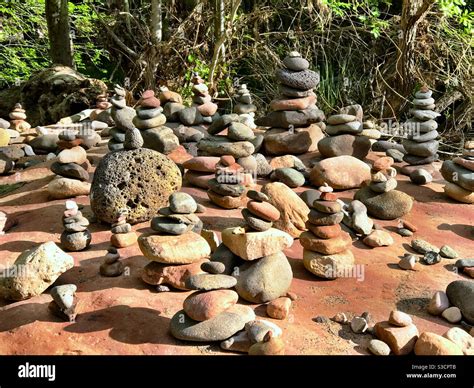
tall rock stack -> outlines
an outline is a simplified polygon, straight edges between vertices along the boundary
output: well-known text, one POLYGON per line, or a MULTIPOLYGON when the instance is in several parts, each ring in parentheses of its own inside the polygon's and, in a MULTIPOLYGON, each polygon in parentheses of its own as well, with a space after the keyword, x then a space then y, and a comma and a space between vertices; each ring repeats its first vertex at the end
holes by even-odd
POLYGON ((221 157, 219 162, 216 166, 216 171, 215 178, 208 181, 209 189, 207 192, 209 199, 215 204, 226 209, 235 209, 244 206, 246 198, 245 199, 246 188, 245 175, 240 165, 236 163, 235 158, 229 155, 221 157))
POLYGON ((111 99, 112 106, 111 111, 111 115, 115 125, 110 131, 111 138, 108 143, 108 147, 110 151, 114 151, 123 150, 124 148, 123 144, 125 140, 125 132, 129 129, 134 128, 133 119, 135 117, 136 113, 135 109, 127 106, 125 98, 126 94, 125 90, 121 86, 116 86, 114 89, 115 94, 111 99))
POLYGON ((327 119, 326 131, 329 136, 318 141, 318 148, 322 156, 326 158, 344 155, 349 155, 363 160, 367 155, 371 146, 370 138, 362 135, 363 127, 362 121, 363 119, 363 111, 361 105, 355 104, 341 109, 338 114, 332 115, 327 119))
POLYGON ((87 228, 89 224, 89 222, 81 213, 76 202, 71 200, 67 200, 65 205, 65 209, 62 220, 64 229, 60 239, 62 248, 68 251, 80 251, 85 249, 90 245, 91 239, 91 234, 87 228))
POLYGON ((271 127, 264 135, 264 147, 267 153, 271 155, 300 154, 317 150, 317 142, 324 136, 321 130, 324 125, 324 113, 316 105, 316 96, 313 90, 319 83, 319 74, 309 69, 309 62, 296 52, 291 52, 283 61, 284 68, 278 69, 276 75, 280 85, 281 96, 271 102, 270 107, 272 112, 266 116, 255 120, 256 126, 271 127))
POLYGON ((386 156, 376 160, 372 166, 371 173, 371 180, 368 186, 363 187, 355 193, 354 199, 362 202, 366 207, 369 215, 379 219, 390 220, 400 218, 409 212, 413 205, 413 198, 403 192, 396 190, 397 182, 395 178, 397 174, 396 170, 392 166, 394 162, 393 158, 386 156))
POLYGON ((23 109, 21 103, 16 103, 12 111, 9 115, 10 119, 10 128, 11 128, 21 133, 21 132, 29 130, 32 126, 26 121, 26 117, 27 118, 25 109, 23 109))
POLYGON ((160 209, 159 214, 151 220, 151 227, 154 232, 150 234, 145 234, 139 237, 138 242, 143 255, 151 261, 144 269, 142 278, 146 283, 157 286, 165 284, 169 284, 175 288, 184 290, 188 289, 185 284, 186 278, 193 274, 201 273, 200 267, 202 263, 206 261, 211 253, 210 247, 206 240, 200 235, 202 228, 202 222, 195 213, 198 207, 194 199, 188 193, 176 192, 169 197, 169 206, 160 209))
POLYGON ((117 248, 124 248, 132 245, 136 243, 138 237, 136 233, 132 229, 131 225, 127 221, 128 212, 125 208, 118 211, 116 223, 115 221, 111 227, 112 236, 110 241, 112 245, 117 248))
MULTIPOLYGON (((89 174, 87 171, 89 164, 86 152, 81 146, 75 145, 77 140, 73 134, 69 134, 73 137, 67 137, 68 140, 62 140, 62 146, 65 147, 57 156, 57 160, 51 166, 51 171, 58 175, 48 185, 49 196, 55 199, 68 198, 83 195, 88 195, 90 191, 91 185, 88 181, 89 179, 89 174), (72 148, 66 148, 70 146, 72 148)), ((62 136, 62 139, 67 138, 62 136)))
POLYGON ((334 279, 341 276, 345 271, 350 271, 354 265, 354 256, 350 249, 352 242, 350 235, 342 230, 340 224, 343 219, 342 207, 336 196, 332 191, 331 186, 324 186, 319 198, 313 201, 306 226, 309 230, 300 234, 300 242, 303 247, 303 264, 307 270, 319 277, 330 279, 334 279))
POLYGON ((435 101, 432 97, 432 92, 427 86, 423 86, 419 91, 415 93, 415 97, 412 101, 414 107, 409 111, 413 117, 405 122, 404 129, 408 132, 407 139, 404 139, 402 143, 407 153, 402 159, 409 165, 417 167, 401 170, 409 174, 414 169, 426 167, 439 158, 437 152, 439 144, 437 140, 438 134, 437 130, 438 125, 435 120, 440 114, 434 111, 435 107, 435 101))
POLYGON ((441 172, 444 178, 447 182, 444 188, 444 192, 451 198, 457 201, 470 204, 474 203, 474 140, 465 141, 463 152, 461 157, 456 157, 451 161, 444 161, 441 168, 441 172))
POLYGON ((246 84, 241 84, 237 92, 236 99, 237 103, 234 107, 234 113, 239 114, 239 120, 250 128, 255 130, 256 126, 254 120, 257 108, 252 102, 252 98, 246 84))
POLYGON ((267 202, 253 199, 252 213, 254 220, 250 221, 245 228, 241 227, 229 228, 222 231, 222 244, 235 255, 243 260, 244 264, 239 265, 233 272, 233 276, 237 278, 236 290, 240 297, 252 303, 266 303, 286 295, 290 287, 293 276, 291 267, 283 251, 291 246, 293 242, 293 238, 285 232, 274 228, 270 228, 264 231, 258 231, 253 228, 263 220, 274 219, 275 208, 267 202))
POLYGON ((144 146, 164 154, 168 154, 179 146, 179 141, 173 132, 173 130, 165 126, 166 120, 166 116, 162 113, 163 109, 159 98, 155 97, 155 94, 153 90, 146 90, 138 102, 137 115, 133 118, 133 123, 140 131, 144 141, 144 146))

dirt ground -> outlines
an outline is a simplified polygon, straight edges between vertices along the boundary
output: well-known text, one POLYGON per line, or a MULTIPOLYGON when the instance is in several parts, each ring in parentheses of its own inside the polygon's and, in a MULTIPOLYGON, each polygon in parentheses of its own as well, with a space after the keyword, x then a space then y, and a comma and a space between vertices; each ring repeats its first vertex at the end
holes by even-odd
MULTIPOLYGON (((90 228, 93 236, 90 248, 82 252, 72 252, 76 266, 60 277, 55 284, 72 283, 78 286, 79 314, 75 323, 63 323, 48 312, 47 305, 52 300, 48 292, 26 301, 11 303, 0 300, 0 354, 17 355, 108 354, 213 355, 230 353, 221 351, 218 344, 194 344, 176 340, 168 333, 169 321, 175 312, 181 309, 183 300, 190 293, 181 291, 158 293, 140 279, 140 271, 149 262, 142 255, 137 245, 120 250, 124 263, 129 269, 129 275, 116 278, 104 278, 99 275, 99 268, 108 247, 111 234, 108 225, 95 223, 90 228)), ((352 315, 368 311, 373 323, 387 319, 390 311, 395 308, 409 313, 420 331, 429 331, 442 334, 452 325, 440 317, 430 316, 425 309, 432 294, 438 290, 444 290, 451 281, 467 277, 453 271, 453 260, 443 259, 441 263, 431 266, 419 265, 418 271, 403 271, 396 266, 399 259, 407 250, 411 238, 392 233, 395 243, 389 247, 370 249, 359 241, 353 243, 353 253, 364 274, 359 278, 342 278, 331 281, 319 279, 304 269, 302 262, 302 248, 298 240, 285 252, 292 266, 294 277, 291 289, 299 297, 293 304, 290 317, 284 321, 275 321, 283 330, 287 354, 327 355, 367 354, 366 344, 373 337, 368 334, 353 334, 348 325, 342 326, 336 323, 316 323, 313 319, 318 316, 331 317, 339 311, 352 315)), ((52 162, 45 162, 0 179, 0 184, 27 182, 23 186, 0 199, 0 210, 18 219, 18 225, 0 237, 0 265, 10 265, 22 251, 39 243, 50 241, 58 243, 62 229, 61 218, 65 200, 48 200, 46 186, 53 176, 48 167, 52 162)), ((422 238, 437 246, 447 244, 456 249, 461 257, 472 257, 474 230, 471 224, 474 218, 473 206, 456 203, 443 194, 443 179, 436 173, 433 182, 425 186, 414 186, 406 176, 398 175, 398 188, 415 198, 414 208, 405 218, 419 227, 414 237, 422 238)), ((223 210, 210 203, 204 190, 184 186, 183 191, 188 193, 207 208, 207 212, 199 215, 207 229, 218 231, 242 222, 240 210, 223 210)), ((105 144, 87 153, 94 165, 106 151, 105 144)), ((77 202, 84 205, 83 214, 92 216, 88 197, 77 197, 77 202)), ((375 221, 386 230, 394 232, 397 221, 375 221)), ((257 316, 267 319, 264 305, 252 305, 257 316)), ((348 190, 337 193, 342 200, 351 200, 356 190, 348 190)), ((149 222, 135 225, 133 229, 139 234, 149 230, 149 222)), ((305 155, 302 159, 308 161, 313 155, 305 155)), ((377 154, 370 154, 368 159, 375 159, 377 154)), ((295 190, 299 192, 309 188, 305 187, 295 190)))

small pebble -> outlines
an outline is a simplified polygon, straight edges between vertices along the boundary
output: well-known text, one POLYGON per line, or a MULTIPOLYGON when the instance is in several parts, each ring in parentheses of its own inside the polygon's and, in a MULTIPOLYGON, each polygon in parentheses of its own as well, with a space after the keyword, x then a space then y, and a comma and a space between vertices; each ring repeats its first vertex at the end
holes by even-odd
POLYGON ((408 229, 404 228, 399 228, 398 230, 397 228, 397 233, 402 236, 405 237, 409 237, 413 235, 413 232, 408 229))
POLYGON ((348 318, 347 317, 344 313, 340 312, 341 313, 337 313, 331 320, 338 323, 343 324, 347 323, 348 322, 348 318))
POLYGON ((375 355, 382 356, 386 356, 390 354, 390 348, 385 342, 378 340, 374 339, 369 341, 368 349, 375 355))
POLYGON ((225 272, 225 266, 222 262, 212 261, 208 261, 210 262, 205 262, 201 265, 201 269, 205 272, 207 272, 211 274, 221 274, 225 272))
POLYGON ((425 254, 423 258, 423 262, 428 265, 431 265, 439 263, 441 260, 441 256, 437 253, 433 251, 425 253, 425 254))
POLYGON ((328 323, 328 318, 324 316, 318 316, 314 318, 313 317, 313 321, 317 323, 328 323))
POLYGON ((401 269, 408 270, 414 270, 417 261, 417 257, 413 255, 409 255, 405 256, 400 260, 398 264, 401 269))
POLYGON ((351 328, 353 332, 358 334, 363 333, 368 329, 368 325, 366 320, 364 318, 360 317, 354 317, 351 322, 351 328))
POLYGON ((158 292, 167 292, 171 291, 169 287, 165 285, 160 285, 156 286, 157 293, 158 292))
POLYGON ((448 308, 443 311, 441 315, 448 321, 451 323, 457 323, 461 321, 462 319, 462 315, 460 309, 457 307, 453 306, 448 308))
POLYGON ((454 249, 447 245, 443 245, 440 249, 440 252, 441 256, 450 259, 456 259, 458 256, 458 254, 454 249))

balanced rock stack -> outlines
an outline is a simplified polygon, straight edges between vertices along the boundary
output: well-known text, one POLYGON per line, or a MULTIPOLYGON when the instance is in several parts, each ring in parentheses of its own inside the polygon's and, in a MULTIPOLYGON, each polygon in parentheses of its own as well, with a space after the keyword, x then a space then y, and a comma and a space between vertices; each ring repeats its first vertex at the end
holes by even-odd
POLYGON ((319 277, 330 279, 334 279, 338 277, 346 271, 351 270, 354 264, 354 256, 350 249, 352 242, 350 235, 342 230, 340 225, 344 216, 341 203, 337 200, 337 196, 332 191, 334 190, 329 186, 324 186, 318 200, 316 198, 310 206, 311 208, 306 225, 309 231, 303 232, 300 236, 300 242, 303 247, 303 264, 307 270, 319 277))
POLYGON ((126 209, 122 209, 118 212, 116 221, 111 225, 111 229, 112 235, 110 241, 113 247, 120 248, 124 248, 135 244, 138 238, 136 232, 132 231, 131 225, 127 221, 128 212, 126 209))
POLYGON ((256 106, 252 102, 252 98, 246 84, 242 84, 238 89, 236 99, 237 103, 234 107, 234 113, 239 114, 239 120, 250 128, 255 130, 256 126, 254 120, 256 110, 257 110, 256 106))
POLYGON ((237 281, 235 277, 223 274, 223 269, 208 262, 202 264, 201 268, 208 272, 192 275, 186 279, 185 284, 188 289, 197 290, 183 301, 183 310, 178 311, 171 319, 170 326, 171 334, 178 339, 189 341, 203 342, 222 341, 227 339, 244 328, 246 323, 255 319, 255 314, 249 306, 236 305, 239 295, 230 288, 235 286, 237 281))
POLYGON ((182 166, 186 170, 184 174, 183 180, 186 180, 190 185, 199 187, 205 189, 209 189, 209 181, 215 177, 216 167, 217 163, 220 161, 220 157, 208 156, 197 156, 184 162, 182 166))
POLYGON ((74 322, 77 315, 76 309, 77 305, 77 299, 75 293, 77 290, 77 286, 73 284, 66 284, 53 287, 50 292, 53 299, 48 306, 49 311, 56 316, 68 322, 74 322))
POLYGON ((279 220, 280 216, 279 210, 274 206, 268 202, 269 200, 268 196, 264 193, 253 190, 249 190, 246 195, 250 200, 247 204, 246 208, 242 210, 242 215, 250 229, 259 232, 263 232, 273 227, 273 222, 279 220))
POLYGON ((440 114, 434 111, 435 107, 435 101, 432 97, 432 92, 427 86, 423 86, 419 91, 415 93, 415 97, 412 101, 414 108, 409 111, 413 117, 405 122, 404 129, 408 132, 407 139, 404 139, 402 143, 407 153, 402 159, 409 165, 418 167, 412 168, 405 168, 401 170, 408 175, 415 169, 425 167, 428 171, 432 171, 431 163, 437 160, 438 156, 437 152, 439 144, 437 140, 438 134, 437 130, 438 125, 435 120, 440 114))
POLYGON ((326 158, 344 155, 349 155, 363 160, 367 155, 371 146, 370 138, 362 135, 363 129, 363 111, 361 106, 357 104, 341 108, 339 113, 331 116, 327 120, 326 132, 329 136, 318 141, 318 149, 322 156, 326 158))
POLYGON ((178 115, 180 122, 186 126, 190 126, 204 124, 210 124, 213 120, 213 116, 217 113, 218 106, 212 102, 212 98, 209 94, 208 88, 203 79, 198 74, 194 74, 192 81, 193 85, 192 89, 193 95, 192 100, 194 104, 190 107, 185 108, 179 111, 178 115))
POLYGON ((9 114, 10 119, 11 119, 10 123, 10 127, 15 130, 21 133, 21 132, 29 130, 32 126, 26 121, 26 117, 27 118, 25 109, 23 109, 21 104, 17 103, 9 114))
POLYGON ((91 234, 87 228, 89 224, 89 222, 81 213, 76 202, 71 200, 67 200, 65 205, 65 209, 62 220, 64 229, 61 235, 61 246, 68 251, 80 251, 85 249, 90 245, 91 239, 91 234))
POLYGON ((239 259, 235 261, 245 263, 235 267, 232 275, 237 278, 236 290, 243 299, 253 303, 266 303, 286 295, 290 287, 293 276, 292 270, 287 258, 282 251, 292 245, 294 239, 287 233, 272 227, 263 231, 258 231, 265 228, 264 223, 274 219, 278 211, 268 202, 262 201, 266 197, 251 194, 253 198, 260 198, 250 202, 252 211, 246 214, 247 227, 231 227, 222 231, 222 244, 239 259))
POLYGON ((169 207, 160 208, 159 215, 151 219, 151 227, 156 233, 141 235, 138 240, 139 246, 144 256, 153 261, 144 268, 142 278, 146 283, 157 286, 168 284, 175 288, 184 290, 188 289, 185 284, 186 278, 192 274, 201 273, 200 265, 207 260, 211 252, 209 244, 200 234, 203 226, 202 222, 195 213, 198 209, 198 205, 190 195, 182 192, 175 192, 169 198, 169 207))
MULTIPOLYGON (((88 181, 89 175, 87 171, 89 164, 86 151, 80 146, 75 145, 77 138, 72 140, 62 140, 63 146, 69 145, 73 147, 64 149, 57 155, 57 160, 51 166, 51 171, 58 175, 48 185, 48 191, 51 198, 57 199, 73 197, 83 195, 88 195, 90 191, 91 185, 88 181)), ((66 139, 73 139, 69 137, 66 139)), ((61 138, 65 139, 66 137, 61 138)))
POLYGON ((104 94, 99 94, 96 98, 96 104, 95 109, 91 112, 90 116, 89 116, 91 120, 104 122, 108 124, 113 125, 113 121, 111 117, 110 110, 112 104, 108 100, 108 96, 105 92, 104 94))
POLYGON ((140 131, 144 141, 144 146, 164 154, 168 154, 179 146, 179 141, 173 132, 173 130, 165 126, 166 120, 166 116, 162 113, 163 109, 159 98, 155 97, 155 94, 153 90, 146 90, 138 102, 137 115, 133 118, 133 123, 140 131))
POLYGON ((120 255, 116 248, 112 247, 109 247, 103 263, 101 264, 100 269, 100 275, 107 277, 115 277, 119 276, 123 273, 124 269, 124 265, 120 260, 120 255))
POLYGON ((444 161, 441 168, 441 172, 444 178, 447 182, 444 188, 444 192, 451 198, 458 201, 470 204, 474 203, 474 140, 465 141, 463 152, 461 157, 456 157, 451 161, 444 161))
POLYGON ((317 143, 324 136, 321 130, 324 125, 324 113, 316 105, 316 96, 313 90, 319 83, 319 74, 309 69, 309 62, 296 52, 291 52, 283 61, 284 68, 277 70, 276 76, 280 84, 281 97, 272 101, 270 105, 271 113, 254 121, 257 126, 272 127, 264 134, 264 147, 267 153, 273 155, 300 154, 317 150, 317 143))
POLYGON ((230 155, 221 156, 219 163, 216 164, 216 172, 215 177, 208 182, 209 188, 207 192, 209 199, 215 204, 226 209, 235 209, 245 205, 246 184, 249 183, 245 181, 246 177, 241 166, 236 162, 234 157, 230 155))
POLYGON ((128 129, 134 129, 133 118, 135 117, 136 113, 135 109, 127 106, 125 97, 126 93, 124 89, 117 85, 114 89, 115 94, 111 99, 112 106, 111 111, 111 115, 115 125, 110 131, 111 138, 108 143, 108 147, 110 151, 122 150, 124 148, 125 134, 128 129))
POLYGON ((413 200, 410 196, 403 192, 396 190, 397 182, 395 178, 397 174, 396 170, 392 166, 394 162, 393 158, 386 156, 378 159, 373 163, 371 171, 371 180, 368 186, 363 187, 355 193, 354 199, 361 201, 366 207, 369 214, 376 218, 387 220, 391 220, 402 217, 410 211, 413 204, 413 200))

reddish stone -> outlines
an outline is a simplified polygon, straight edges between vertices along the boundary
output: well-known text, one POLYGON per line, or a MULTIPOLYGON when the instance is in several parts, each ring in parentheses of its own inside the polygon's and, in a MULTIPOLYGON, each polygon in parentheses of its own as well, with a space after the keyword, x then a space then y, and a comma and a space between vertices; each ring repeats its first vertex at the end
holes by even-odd
POLYGON ((320 199, 326 201, 335 201, 339 198, 338 197, 335 193, 331 192, 322 192, 320 196, 320 199))
POLYGON ((220 157, 220 163, 225 166, 231 166, 235 164, 236 163, 235 158, 231 155, 225 155, 220 157))
POLYGON ((57 143, 59 149, 63 150, 64 149, 70 149, 78 146, 82 144, 83 143, 83 139, 75 139, 71 141, 61 140, 60 139, 57 143))
POLYGON ((417 227, 412 223, 408 221, 404 220, 400 220, 401 223, 403 227, 413 232, 415 232, 417 231, 417 227))
POLYGON ((464 273, 472 278, 474 278, 474 267, 464 267, 463 271, 464 273))
POLYGON ((136 233, 132 231, 132 232, 120 234, 113 234, 111 237, 111 244, 116 247, 119 248, 124 248, 133 245, 137 242, 137 238, 138 238, 136 233))
POLYGON ((381 157, 374 162, 372 168, 372 170, 377 171, 382 171, 387 169, 393 165, 394 163, 394 161, 392 157, 386 156, 385 157, 381 157))
POLYGON ((184 168, 189 170, 203 172, 215 172, 216 168, 216 164, 219 162, 220 158, 211 156, 198 156, 184 162, 183 165, 184 168))
POLYGON ((349 234, 345 232, 343 232, 337 237, 329 239, 320 239, 316 237, 313 233, 309 232, 305 232, 300 235, 300 244, 305 248, 311 251, 320 253, 328 255, 335 254, 349 249, 352 243, 352 240, 349 234))
POLYGON ((266 202, 258 202, 253 200, 248 202, 247 207, 250 212, 256 216, 261 218, 267 221, 272 221, 270 222, 277 221, 280 217, 280 213, 278 209, 270 203, 266 202))
POLYGON ((329 239, 337 237, 342 233, 342 229, 340 225, 340 224, 322 226, 318 226, 314 225, 309 222, 306 222, 306 225, 309 230, 317 237, 324 239, 329 239))

